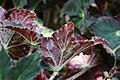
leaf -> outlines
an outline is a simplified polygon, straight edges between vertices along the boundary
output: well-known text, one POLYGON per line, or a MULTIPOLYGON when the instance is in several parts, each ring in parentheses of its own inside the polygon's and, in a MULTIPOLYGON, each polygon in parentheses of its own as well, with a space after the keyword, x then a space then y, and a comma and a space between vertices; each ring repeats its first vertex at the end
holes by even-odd
MULTIPOLYGON (((0 42, 3 47, 8 50, 13 59, 17 59, 22 57, 28 54, 31 49, 30 50, 31 46, 30 44, 35 45, 39 44, 40 43, 36 41, 39 41, 36 35, 37 31, 36 33, 36 29, 38 29, 38 26, 33 25, 33 22, 35 17, 35 13, 31 11, 24 9, 12 9, 7 12, 6 13, 2 7, 1 6, 1 10, 3 10, 4 16, 2 13, 1 17, 2 16, 4 17, 2 21, 0 22, 2 26, 0 29, 0 42), (13 28, 11 27, 16 27, 17 29, 17 30, 13 28), (11 30, 7 28, 7 27, 11 28, 11 30), (33 29, 34 27, 34 31, 33 29)), ((40 31, 39 34, 40 36, 40 31)))
POLYGON ((0 6, 0 13, 1 11, 0 16, 0 24, 2 20, 3 21, 5 18, 6 10, 4 9, 0 6))
POLYGON ((24 9, 15 9, 10 12, 11 13, 8 12, 6 16, 8 21, 13 22, 20 24, 21 24, 25 27, 29 29, 31 29, 33 25, 32 26, 35 16, 37 15, 32 11, 31 11, 24 9))
MULTIPOLYGON (((117 48, 115 47, 119 46, 120 42, 119 43, 120 35, 120 24, 118 23, 119 22, 114 19, 110 17, 102 17, 98 19, 95 24, 92 25, 94 26, 91 26, 92 31, 98 36, 99 36, 106 39, 109 43, 108 46, 112 49, 117 48)), ((119 52, 115 53, 118 55, 119 55, 119 52)))
POLYGON ((93 53, 89 55, 85 55, 82 53, 81 53, 73 58, 74 59, 71 59, 67 66, 68 66, 69 69, 74 70, 86 68, 86 67, 91 68, 96 66, 100 64, 99 60, 100 58, 98 53, 96 50, 97 54, 96 55, 95 50, 93 53))
POLYGON ((95 43, 94 44, 94 40, 89 40, 84 38, 80 36, 74 36, 74 26, 72 22, 68 22, 67 24, 63 25, 60 29, 53 33, 52 37, 44 38, 43 39, 41 43, 40 50, 42 54, 41 54, 43 61, 44 61, 48 64, 49 64, 52 70, 54 71, 58 71, 62 69, 63 67, 64 66, 75 56, 81 53, 82 52, 84 52, 84 54, 89 54, 89 50, 90 51, 92 50, 95 43))
POLYGON ((10 58, 7 54, 4 48, 2 46, 2 49, 0 51, 0 80, 3 80, 3 78, 7 77, 6 73, 8 72, 5 72, 10 70, 10 67, 12 63, 10 58))
POLYGON ((87 16, 85 17, 87 18, 80 20, 82 19, 78 17, 72 18, 72 20, 76 27, 77 27, 84 30, 84 28, 89 26, 93 24, 95 21, 95 19, 91 17, 87 16))
POLYGON ((112 49, 115 48, 119 43, 120 45, 120 42, 118 41, 120 37, 118 36, 120 36, 119 31, 120 33, 119 28, 120 30, 119 26, 120 26, 118 22, 114 19, 109 17, 103 17, 99 18, 97 22, 92 26, 91 27, 92 30, 96 35, 106 39, 110 44, 108 44, 112 49))
POLYGON ((26 4, 27 6, 28 1, 27 3, 27 0, 12 0, 12 1, 14 5, 14 7, 19 8, 23 8, 26 4))
POLYGON ((25 56, 26 54, 27 56, 30 51, 31 49, 32 51, 31 46, 26 40, 25 42, 25 40, 21 35, 16 33, 16 34, 13 35, 7 47, 9 53, 13 59, 18 59, 25 56))
POLYGON ((72 16, 78 16, 80 18, 84 18, 84 9, 83 11, 85 2, 84 0, 69 0, 69 1, 64 4, 66 5, 64 5, 62 10, 61 11, 61 16, 65 15, 66 14, 72 16))
POLYGON ((13 66, 10 58, 4 50, 2 49, 0 53, 0 65, 1 63, 0 68, 1 66, 0 71, 0 77, 1 75, 0 79, 3 80, 32 80, 35 76, 40 70, 40 68, 38 64, 40 59, 40 53, 36 52, 33 54, 28 56, 21 59, 17 62, 16 61, 16 66, 13 66))
POLYGON ((41 39, 37 37, 35 32, 34 31, 30 31, 30 30, 26 28, 21 28, 23 29, 20 28, 9 26, 4 27, 7 28, 11 30, 15 31, 23 36, 30 44, 35 45, 39 44, 41 40, 41 39))

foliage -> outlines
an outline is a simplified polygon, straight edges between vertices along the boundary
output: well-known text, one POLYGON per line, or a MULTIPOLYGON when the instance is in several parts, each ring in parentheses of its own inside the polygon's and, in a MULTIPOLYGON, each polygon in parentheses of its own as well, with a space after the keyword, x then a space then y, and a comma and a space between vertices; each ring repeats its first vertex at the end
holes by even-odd
POLYGON ((120 33, 119 29, 120 25, 120 9, 117 8, 120 6, 120 0, 9 0, 0 0, 0 31, 0 80, 105 80, 109 79, 114 80, 119 80, 120 74, 120 43, 119 41, 120 33))

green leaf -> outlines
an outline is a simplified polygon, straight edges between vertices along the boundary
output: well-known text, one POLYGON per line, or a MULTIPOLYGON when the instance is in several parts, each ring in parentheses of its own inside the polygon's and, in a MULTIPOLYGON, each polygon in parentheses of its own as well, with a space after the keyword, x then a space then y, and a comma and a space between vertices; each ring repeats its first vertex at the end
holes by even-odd
POLYGON ((11 61, 10 57, 9 57, 6 52, 2 47, 2 50, 0 50, 0 80, 5 80, 7 79, 3 79, 7 77, 7 72, 10 71, 11 61))
POLYGON ((84 18, 84 9, 85 5, 84 7, 85 1, 86 0, 70 0, 66 3, 65 4, 62 10, 61 11, 61 16, 65 15, 66 14, 72 16, 77 16, 81 18, 84 18))
POLYGON ((38 64, 40 59, 40 54, 39 52, 35 52, 35 53, 25 57, 20 60, 16 63, 16 66, 12 66, 11 62, 12 63, 10 58, 7 54, 3 48, 0 53, 0 80, 32 80, 37 74, 38 73, 40 72, 40 68, 38 64))
POLYGON ((92 26, 91 27, 93 32, 97 35, 106 39, 107 41, 108 39, 109 45, 112 49, 119 45, 120 43, 119 38, 120 40, 120 32, 119 34, 120 30, 120 26, 118 22, 114 19, 109 17, 110 18, 106 17, 103 17, 99 18, 97 22, 95 22, 97 23, 92 26))
POLYGON ((12 0, 14 5, 14 7, 21 8, 23 8, 26 4, 27 6, 27 0, 12 0))
MULTIPOLYGON (((111 49, 115 49, 116 47, 120 45, 120 40, 119 42, 120 38, 120 25, 117 20, 114 19, 110 17, 102 17, 97 20, 99 21, 95 21, 97 22, 93 25, 91 27, 92 30, 96 35, 106 39, 109 43, 109 45, 108 45, 111 49)), ((116 51, 118 52, 116 54, 120 56, 120 52, 116 51)))
POLYGON ((73 18, 72 20, 76 27, 81 28, 79 29, 84 29, 84 27, 90 26, 93 22, 94 24, 95 19, 90 17, 86 16, 88 18, 82 19, 82 20, 78 17, 73 18))

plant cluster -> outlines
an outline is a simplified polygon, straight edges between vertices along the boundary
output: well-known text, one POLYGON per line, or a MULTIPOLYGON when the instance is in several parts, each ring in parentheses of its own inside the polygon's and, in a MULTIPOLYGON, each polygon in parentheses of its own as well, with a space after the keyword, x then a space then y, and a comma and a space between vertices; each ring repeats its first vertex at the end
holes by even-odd
MULTIPOLYGON (((24 8, 22 4, 20 6, 17 1, 13 0, 14 6, 22 8, 14 8, 7 11, 2 7, 0 5, 0 80, 109 80, 107 79, 116 80, 120 80, 120 49, 119 43, 120 37, 120 15, 112 17, 108 16, 111 10, 107 10, 108 5, 109 1, 103 0, 92 0, 84 1, 86 0, 69 0, 66 2, 61 10, 60 16, 65 18, 67 23, 63 25, 58 29, 52 32, 52 35, 46 36, 44 31, 52 31, 49 29, 44 27, 38 20, 34 11, 28 10, 29 9, 34 9, 38 4, 27 7, 28 9, 22 9, 24 8), (67 18, 71 19, 67 21, 67 18), (97 6, 96 8, 95 3, 97 6), (94 10, 92 9, 97 8, 94 10)), ((47 1, 43 0, 42 1, 47 4, 47 1)), ((39 0, 37 1, 39 4, 39 0)), ((113 15, 115 14, 110 14, 113 15)))

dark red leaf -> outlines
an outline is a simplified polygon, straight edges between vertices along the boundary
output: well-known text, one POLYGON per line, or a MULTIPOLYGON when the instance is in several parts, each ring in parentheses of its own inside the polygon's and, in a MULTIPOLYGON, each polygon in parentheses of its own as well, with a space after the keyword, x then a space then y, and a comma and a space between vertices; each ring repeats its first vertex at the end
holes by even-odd
POLYGON ((18 59, 28 54, 30 50, 30 46, 31 47, 29 43, 26 41, 25 40, 22 36, 19 36, 21 35, 16 33, 14 34, 13 35, 9 43, 7 49, 8 47, 8 51, 13 59, 18 59))
MULTIPOLYGON (((101 44, 105 44, 103 43, 102 42, 101 40, 100 43, 99 43, 99 39, 98 41, 94 41, 94 39, 90 40, 84 38, 80 36, 74 36, 74 26, 72 22, 69 22, 63 26, 58 30, 54 33, 53 34, 51 38, 43 38, 42 42, 41 43, 40 50, 42 54, 41 55, 43 60, 48 63, 48 64, 52 66, 52 67, 54 71, 57 65, 57 69, 55 70, 59 70, 59 67, 63 66, 69 62, 67 61, 69 61, 75 56, 82 52, 84 52, 84 54, 89 54, 90 50, 91 52, 92 50, 94 46, 94 45, 98 44, 98 43, 101 44)), ((104 42, 104 39, 103 41, 104 42)))
POLYGON ((10 13, 10 14, 7 15, 7 20, 11 22, 15 22, 21 24, 29 29, 33 28, 32 27, 33 21, 35 17, 36 16, 34 12, 24 9, 14 9, 16 10, 12 10, 10 13))
POLYGON ((35 17, 35 13, 31 11, 24 9, 12 9, 7 12, 1 7, 0 8, 0 13, 1 11, 0 18, 0 26, 1 24, 0 33, 0 44, 3 45, 4 48, 7 49, 8 49, 8 51, 13 58, 19 58, 24 56, 28 54, 29 52, 30 50, 31 52, 31 44, 34 45, 40 44, 39 43, 40 39, 36 36, 36 32, 37 26, 35 26, 33 25, 33 21, 35 17), (19 25, 20 23, 20 29, 17 25, 17 24, 19 25), (4 23, 7 22, 8 22, 8 24, 4 23), (33 29, 34 27, 34 31, 33 29))
POLYGON ((0 5, 0 22, 4 20, 5 19, 6 11, 7 10, 3 9, 0 5))
POLYGON ((11 30, 15 31, 23 36, 27 41, 33 45, 36 45, 40 43, 41 39, 37 37, 35 32, 30 30, 26 28, 21 28, 9 26, 4 27, 7 28, 11 30))

